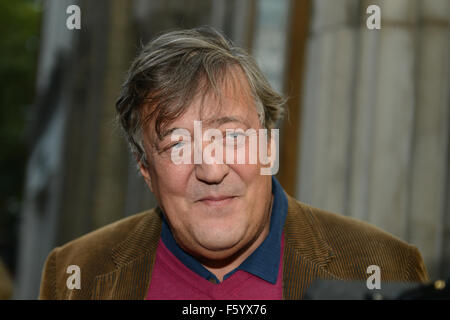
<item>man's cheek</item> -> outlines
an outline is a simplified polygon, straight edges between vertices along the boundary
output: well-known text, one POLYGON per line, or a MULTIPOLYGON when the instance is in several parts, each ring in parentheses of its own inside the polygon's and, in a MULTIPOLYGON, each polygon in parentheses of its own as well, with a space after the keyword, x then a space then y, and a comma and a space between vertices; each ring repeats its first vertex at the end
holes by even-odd
POLYGON ((260 169, 258 165, 256 164, 233 164, 235 165, 230 165, 230 168, 239 175, 240 178, 247 184, 252 181, 258 178, 260 169))

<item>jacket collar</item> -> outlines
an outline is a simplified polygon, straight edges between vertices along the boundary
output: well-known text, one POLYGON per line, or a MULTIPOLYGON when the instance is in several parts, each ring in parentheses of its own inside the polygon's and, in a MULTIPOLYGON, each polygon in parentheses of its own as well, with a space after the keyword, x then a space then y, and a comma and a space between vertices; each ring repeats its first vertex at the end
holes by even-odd
MULTIPOLYGON (((287 195, 288 201, 288 211, 284 228, 285 243, 283 257, 283 299, 301 299, 308 286, 317 278, 331 279, 335 280, 339 278, 328 272, 327 267, 334 257, 334 253, 329 245, 324 239, 321 224, 313 214, 310 208, 287 195)), ((147 293, 161 232, 162 220, 162 213, 158 206, 149 212, 131 232, 127 238, 112 250, 111 256, 117 268, 113 271, 96 277, 92 294, 92 299, 127 299, 140 300, 145 299, 147 293)))

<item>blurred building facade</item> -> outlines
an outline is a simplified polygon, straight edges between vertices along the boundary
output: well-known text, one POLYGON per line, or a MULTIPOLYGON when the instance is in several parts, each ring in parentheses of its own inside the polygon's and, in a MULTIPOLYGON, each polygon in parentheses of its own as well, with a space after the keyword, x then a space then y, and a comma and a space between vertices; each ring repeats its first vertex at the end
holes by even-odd
POLYGON ((22 214, 18 266, 14 298, 35 299, 38 294, 43 263, 51 249, 111 222, 154 206, 156 201, 139 176, 120 131, 114 124, 114 105, 127 69, 139 47, 161 32, 176 28, 188 28, 206 24, 216 27, 254 56, 274 87, 290 96, 288 118, 281 124, 280 169, 278 177, 288 193, 314 206, 368 221, 419 247, 432 277, 450 277, 449 152, 449 2, 445 0, 418 1, 300 0, 212 0, 169 1, 157 0, 104 0, 90 1, 48 0, 44 2, 41 48, 37 81, 37 99, 32 111, 30 128, 31 144, 22 214), (81 30, 66 29, 66 7, 76 3, 81 9, 81 30), (382 16, 381 30, 367 30, 368 4, 379 4, 382 16))
POLYGON ((418 247, 424 258, 431 277, 450 276, 449 149, 449 97, 450 81, 449 30, 450 2, 437 0, 425 1, 356 1, 350 0, 334 2, 323 0, 315 1, 308 43, 307 68, 303 90, 303 109, 298 163, 300 170, 297 176, 297 196, 301 200, 331 211, 340 212, 373 224, 418 247), (370 4, 378 4, 381 10, 381 30, 369 30, 366 26, 366 10, 370 4))

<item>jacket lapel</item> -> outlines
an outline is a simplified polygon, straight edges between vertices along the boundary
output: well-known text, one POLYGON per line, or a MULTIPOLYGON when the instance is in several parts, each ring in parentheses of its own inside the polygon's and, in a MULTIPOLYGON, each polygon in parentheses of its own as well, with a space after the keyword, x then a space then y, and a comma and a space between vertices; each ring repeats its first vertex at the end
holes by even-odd
POLYGON ((310 208, 298 202, 287 194, 288 200, 288 211, 285 223, 284 230, 285 243, 283 257, 283 298, 289 300, 302 298, 306 290, 313 281, 319 278, 326 279, 337 279, 339 278, 327 271, 327 267, 334 256, 331 248, 322 236, 322 231, 320 227, 320 223, 314 218, 310 208))
POLYGON ((160 237, 162 223, 160 209, 158 208, 150 211, 134 229, 127 238, 112 250, 112 258, 117 268, 112 272, 100 275, 96 277, 92 294, 92 299, 122 299, 143 300, 147 294, 150 278, 154 263, 156 251, 160 237))

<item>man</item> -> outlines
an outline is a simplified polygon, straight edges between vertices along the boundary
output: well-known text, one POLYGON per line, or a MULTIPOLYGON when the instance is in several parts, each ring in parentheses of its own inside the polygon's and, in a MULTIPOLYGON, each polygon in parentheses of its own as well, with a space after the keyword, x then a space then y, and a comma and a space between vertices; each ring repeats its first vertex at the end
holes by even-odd
POLYGON ((427 281, 427 274, 418 249, 368 224, 308 206, 287 195, 275 178, 264 170, 277 173, 277 132, 273 129, 282 115, 284 99, 271 88, 251 57, 233 45, 217 32, 207 27, 164 34, 147 45, 132 64, 116 107, 119 121, 125 132, 144 179, 157 200, 159 207, 114 223, 53 250, 47 260, 44 270, 40 295, 41 299, 301 299, 314 279, 367 280, 367 268, 372 265, 380 267, 382 281, 427 281), (70 286, 66 270, 69 265, 79 266, 80 286, 70 286))

